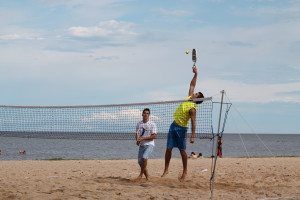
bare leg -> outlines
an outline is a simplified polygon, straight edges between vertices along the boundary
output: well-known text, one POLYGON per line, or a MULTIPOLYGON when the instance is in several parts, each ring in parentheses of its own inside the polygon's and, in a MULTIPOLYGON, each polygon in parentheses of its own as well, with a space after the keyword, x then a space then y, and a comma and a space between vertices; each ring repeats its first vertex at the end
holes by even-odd
POLYGON ((182 159, 183 167, 183 171, 182 175, 179 180, 182 181, 184 181, 187 175, 187 163, 188 157, 185 150, 184 150, 180 151, 180 152, 182 159))
POLYGON ((143 174, 142 169, 142 164, 140 164, 140 166, 141 170, 139 176, 134 180, 137 181, 141 179, 143 174))
POLYGON ((149 176, 147 168, 147 159, 142 158, 144 159, 142 159, 141 173, 142 175, 143 173, 148 181, 149 176))
POLYGON ((162 176, 160 177, 163 177, 167 175, 168 173, 169 166, 172 155, 172 148, 168 147, 166 148, 165 159, 165 168, 162 176))

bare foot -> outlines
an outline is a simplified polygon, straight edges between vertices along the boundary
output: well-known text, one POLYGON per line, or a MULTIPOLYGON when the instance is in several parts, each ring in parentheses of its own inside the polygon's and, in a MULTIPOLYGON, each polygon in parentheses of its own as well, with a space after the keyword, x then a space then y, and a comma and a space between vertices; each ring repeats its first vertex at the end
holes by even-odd
POLYGON ((168 171, 164 171, 164 172, 161 177, 165 177, 168 173, 168 171))
POLYGON ((140 175, 136 178, 132 180, 135 182, 139 182, 142 178, 142 176, 140 175))
POLYGON ((141 179, 142 177, 142 175, 140 175, 135 179, 141 179))
POLYGON ((186 178, 187 174, 188 173, 183 173, 181 177, 179 179, 180 182, 184 182, 186 178))
POLYGON ((145 169, 144 174, 146 178, 147 182, 149 180, 149 176, 148 171, 149 170, 145 169))

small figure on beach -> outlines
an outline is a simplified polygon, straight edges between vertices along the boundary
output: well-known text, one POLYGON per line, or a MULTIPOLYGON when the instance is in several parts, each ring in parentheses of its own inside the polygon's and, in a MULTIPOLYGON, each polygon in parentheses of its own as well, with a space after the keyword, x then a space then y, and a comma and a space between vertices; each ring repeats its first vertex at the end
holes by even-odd
POLYGON ((195 159, 198 158, 203 158, 203 157, 202 153, 199 153, 198 156, 195 152, 191 152, 190 156, 188 157, 191 158, 195 159))
POLYGON ((20 149, 19 154, 26 154, 26 151, 25 150, 21 150, 20 149))
POLYGON ((2 155, 2 151, 0 149, 0 155, 2 155))
POLYGON ((143 120, 137 123, 136 130, 136 143, 139 147, 138 158, 138 162, 140 166, 141 170, 137 180, 141 179, 143 175, 143 173, 148 181, 149 178, 149 173, 147 167, 147 162, 149 158, 149 157, 153 150, 155 145, 154 140, 155 139, 156 139, 157 134, 157 130, 156 125, 154 122, 150 121, 150 110, 149 108, 145 108, 142 113, 142 116, 143 120))
POLYGON ((222 137, 218 136, 218 143, 217 150, 218 148, 217 157, 218 155, 221 159, 222 157, 222 146, 223 142, 222 137))
MULTIPOLYGON (((191 130, 192 132, 190 138, 190 143, 194 143, 195 141, 196 117, 197 105, 202 103, 202 101, 194 101, 189 102, 184 102, 179 105, 175 112, 173 116, 174 120, 170 127, 167 140, 167 145, 165 155, 165 166, 164 171, 161 177, 168 175, 169 166, 172 155, 172 149, 176 146, 179 150, 182 158, 183 170, 181 177, 179 179, 180 181, 184 181, 187 175, 187 164, 188 156, 186 152, 186 135, 188 127, 188 123, 191 118, 191 130)), ((198 74, 195 64, 192 69, 194 75, 190 83, 190 86, 188 94, 189 96, 185 99, 187 100, 199 98, 204 98, 204 95, 200 92, 194 93, 195 88, 198 74)))
POLYGON ((198 156, 195 152, 191 152, 190 156, 188 157, 191 158, 198 158, 198 156))

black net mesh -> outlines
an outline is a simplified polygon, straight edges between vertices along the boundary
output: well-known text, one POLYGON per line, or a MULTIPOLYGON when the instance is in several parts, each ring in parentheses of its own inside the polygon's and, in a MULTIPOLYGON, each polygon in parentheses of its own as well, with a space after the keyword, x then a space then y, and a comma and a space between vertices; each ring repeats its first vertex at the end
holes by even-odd
MULTIPOLYGON (((14 106, 0 106, 0 136, 13 137, 65 139, 92 140, 131 140, 135 139, 135 128, 137 123, 142 120, 142 112, 144 108, 149 108, 151 111, 150 119, 156 123, 158 132, 157 139, 162 139, 166 138, 170 125, 173 121, 173 114, 177 108, 183 101, 154 102, 150 103, 126 104, 91 106, 14 106)), ((196 132, 196 137, 204 139, 209 139, 213 137, 212 126, 212 110, 213 104, 211 98, 205 98, 203 103, 198 105, 196 123, 197 123, 196 132)), ((187 136, 187 138, 190 134, 190 127, 187 136)))

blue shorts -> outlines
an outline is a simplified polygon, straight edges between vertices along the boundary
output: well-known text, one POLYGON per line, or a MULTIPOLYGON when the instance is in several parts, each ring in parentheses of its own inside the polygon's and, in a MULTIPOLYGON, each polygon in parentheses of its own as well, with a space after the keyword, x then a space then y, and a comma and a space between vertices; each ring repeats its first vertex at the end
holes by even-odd
POLYGON ((187 127, 182 127, 173 122, 170 127, 168 135, 167 143, 167 147, 171 148, 176 147, 181 151, 184 150, 186 150, 186 139, 187 127))
POLYGON ((142 159, 148 159, 154 148, 154 146, 152 145, 146 145, 144 146, 140 146, 139 149, 138 158, 138 162, 141 166, 142 162, 142 159))

